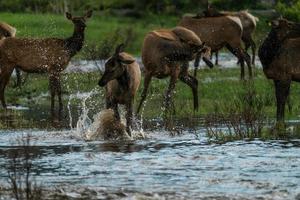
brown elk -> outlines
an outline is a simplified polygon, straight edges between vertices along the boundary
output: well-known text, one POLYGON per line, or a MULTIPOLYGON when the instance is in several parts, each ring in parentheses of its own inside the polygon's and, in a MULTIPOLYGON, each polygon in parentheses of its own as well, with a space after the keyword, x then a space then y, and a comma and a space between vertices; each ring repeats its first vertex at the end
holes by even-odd
MULTIPOLYGON (((250 57, 242 48, 242 36, 243 28, 240 20, 238 17, 228 16, 214 17, 200 18, 196 17, 184 16, 179 23, 179 26, 182 26, 194 32, 202 41, 206 43, 206 45, 210 47, 212 52, 216 52, 225 46, 228 50, 234 54, 239 60, 241 65, 241 79, 244 79, 244 61, 246 61, 248 67, 249 73, 250 78, 252 78, 252 71, 250 57)), ((197 69, 199 65, 199 59, 197 56, 195 63, 195 71, 194 75, 196 78, 197 69)))
MULTIPOLYGON (((204 16, 207 17, 214 17, 229 16, 233 16, 238 17, 241 21, 243 29, 242 40, 244 42, 246 52, 251 46, 252 54, 252 64, 254 65, 255 63, 256 45, 254 41, 252 36, 256 28, 256 24, 259 20, 258 18, 254 16, 246 10, 237 12, 228 12, 224 11, 220 12, 215 9, 210 5, 209 5, 206 11, 203 12, 204 16)), ((218 51, 216 51, 216 65, 218 65, 218 51)))
POLYGON ((271 30, 261 46, 260 46, 258 54, 262 64, 264 73, 268 79, 274 80, 275 90, 277 105, 277 121, 284 121, 284 114, 285 104, 287 100, 289 94, 291 81, 300 82, 300 24, 288 21, 284 19, 273 20, 271 30))
POLYGON ((84 40, 84 32, 86 25, 86 20, 92 16, 92 11, 88 11, 83 17, 73 17, 71 13, 66 13, 66 18, 74 23, 74 32, 71 37, 64 39, 50 38, 42 39, 20 38, 8 38, 0 41, 0 99, 4 108, 6 108, 6 104, 4 96, 5 88, 10 78, 12 71, 17 68, 29 73, 49 73, 49 81, 51 96, 51 114, 54 115, 54 106, 55 96, 58 95, 59 105, 59 114, 61 115, 63 106, 62 102, 61 93, 60 73, 64 70, 72 57, 82 48, 84 40))
POLYGON ((113 56, 111 56, 105 64, 105 71, 98 84, 102 87, 105 86, 106 106, 107 109, 113 109, 115 113, 116 118, 120 121, 120 117, 118 109, 118 104, 125 105, 126 109, 126 129, 128 134, 131 135, 132 124, 133 118, 133 107, 134 99, 140 84, 141 77, 141 73, 139 65, 132 56, 127 53, 123 52, 124 45, 122 44, 117 47, 113 56))
POLYGON ((204 54, 209 60, 210 53, 210 49, 206 47, 195 33, 183 27, 177 27, 170 30, 157 30, 148 33, 145 37, 142 49, 142 61, 144 65, 145 75, 144 86, 137 112, 139 112, 142 105, 147 95, 147 91, 152 78, 153 77, 161 79, 170 76, 170 82, 165 95, 165 106, 167 109, 170 103, 178 78, 192 88, 194 104, 194 109, 198 110, 198 81, 188 73, 188 62, 194 59, 197 54, 204 54))

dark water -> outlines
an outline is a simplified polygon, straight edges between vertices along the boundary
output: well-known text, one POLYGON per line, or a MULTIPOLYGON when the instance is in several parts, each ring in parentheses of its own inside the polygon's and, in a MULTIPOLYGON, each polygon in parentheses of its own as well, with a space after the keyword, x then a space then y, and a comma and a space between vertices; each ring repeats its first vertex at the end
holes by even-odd
POLYGON ((204 130, 198 129, 196 133, 184 132, 179 136, 172 137, 166 131, 145 132, 147 139, 125 142, 112 142, 100 141, 86 142, 74 131, 63 131, 51 132, 30 130, 19 132, 0 131, 0 165, 4 169, 0 169, 0 185, 7 185, 7 173, 3 166, 7 163, 11 151, 18 149, 19 144, 16 139, 28 133, 32 135, 32 141, 34 156, 33 174, 36 181, 47 188, 63 188, 69 196, 79 197, 84 189, 91 191, 91 196, 96 199, 121 199, 227 199, 293 199, 300 195, 300 140, 288 141, 239 141, 222 144, 210 144, 205 137, 204 130))

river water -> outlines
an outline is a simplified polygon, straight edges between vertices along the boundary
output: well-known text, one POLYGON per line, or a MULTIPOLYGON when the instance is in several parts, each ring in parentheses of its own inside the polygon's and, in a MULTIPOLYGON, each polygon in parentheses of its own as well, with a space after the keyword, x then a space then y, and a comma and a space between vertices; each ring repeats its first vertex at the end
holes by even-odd
MULTIPOLYGON (((168 132, 161 130, 149 132, 145 131, 146 139, 131 141, 92 141, 88 142, 83 139, 74 131, 69 130, 61 131, 39 131, 35 130, 17 131, 0 131, 1 142, 0 149, 0 166, 4 166, 9 158, 9 152, 20 148, 17 139, 27 134, 31 135, 34 155, 32 172, 35 180, 44 187, 54 188, 63 187, 66 193, 72 197, 79 197, 83 189, 95 192, 91 194, 91 199, 105 199, 109 197, 113 199, 136 199, 140 197, 152 199, 266 199, 293 199, 300 195, 300 140, 286 141, 238 141, 221 144, 210 143, 205 136, 205 130, 200 128, 194 132, 185 131, 180 135, 171 137, 168 132)), ((7 173, 5 169, 0 170, 0 184, 7 184, 7 173)))

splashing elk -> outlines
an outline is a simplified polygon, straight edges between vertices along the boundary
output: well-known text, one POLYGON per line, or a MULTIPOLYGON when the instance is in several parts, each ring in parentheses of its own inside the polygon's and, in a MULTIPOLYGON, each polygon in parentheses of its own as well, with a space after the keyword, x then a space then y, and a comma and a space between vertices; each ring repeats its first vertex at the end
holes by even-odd
POLYGON ((292 81, 300 82, 300 57, 299 59, 300 51, 300 24, 289 21, 285 19, 279 19, 273 21, 271 30, 268 35, 259 49, 259 57, 263 66, 264 73, 268 79, 274 80, 276 98, 277 106, 277 121, 284 121, 284 114, 285 104, 287 100, 290 90, 290 85, 292 81))
POLYGON ((61 88, 60 74, 66 67, 72 57, 82 48, 84 40, 84 33, 86 26, 86 20, 92 16, 92 11, 88 11, 83 17, 73 17, 71 13, 66 12, 66 18, 74 23, 74 31, 71 37, 64 39, 50 38, 42 39, 20 38, 9 38, 0 41, 0 99, 3 107, 6 108, 6 104, 4 96, 5 88, 10 78, 12 71, 17 68, 29 73, 49 73, 49 81, 51 97, 51 113, 54 117, 54 106, 55 96, 58 95, 59 105, 59 115, 60 117, 63 107, 62 99, 61 97, 62 93, 61 88))
POLYGON ((118 104, 123 104, 126 108, 126 129, 127 133, 131 136, 132 123, 133 119, 133 105, 135 96, 140 84, 141 77, 141 73, 139 65, 131 55, 123 51, 124 44, 122 44, 117 47, 113 56, 109 58, 105 65, 105 71, 98 84, 102 87, 105 86, 106 106, 107 109, 113 109, 115 113, 116 118, 120 121, 120 115, 118 109, 118 104))
MULTIPOLYGON (((252 74, 251 61, 250 56, 243 50, 242 45, 242 37, 243 29, 241 21, 238 17, 229 16, 211 17, 204 18, 185 16, 179 21, 179 26, 182 26, 192 31, 209 47, 210 47, 212 52, 216 52, 225 46, 225 47, 239 59, 241 66, 241 79, 244 79, 244 61, 246 61, 248 68, 250 78, 252 78, 252 74)), ((197 71, 199 64, 199 56, 197 56, 195 63, 195 68, 194 77, 196 77, 197 71)))
POLYGON ((210 54, 210 49, 206 47, 195 33, 183 27, 177 27, 171 29, 157 30, 149 32, 145 37, 142 49, 142 61, 144 65, 145 75, 144 82, 144 86, 137 112, 139 112, 142 105, 147 95, 148 88, 152 78, 155 77, 161 79, 170 76, 170 82, 165 95, 165 108, 169 107, 175 86, 178 79, 179 79, 191 87, 193 93, 194 109, 198 110, 198 81, 188 73, 188 62, 194 59, 197 54, 204 54, 209 60, 210 54))

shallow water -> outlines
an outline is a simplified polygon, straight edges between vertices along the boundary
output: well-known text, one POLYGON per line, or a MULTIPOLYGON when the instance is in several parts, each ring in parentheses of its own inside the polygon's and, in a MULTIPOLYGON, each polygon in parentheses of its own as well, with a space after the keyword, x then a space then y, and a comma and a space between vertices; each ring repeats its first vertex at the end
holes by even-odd
MULTIPOLYGON (((34 163, 33 173, 35 180, 45 187, 63 187, 67 194, 71 196, 80 196, 80 192, 84 188, 94 191, 95 198, 104 199, 111 197, 116 199, 123 198, 134 199, 141 195, 157 199, 193 199, 206 198, 211 199, 215 198, 252 199, 292 199, 300 193, 300 140, 288 141, 239 141, 222 144, 209 143, 202 128, 193 133, 185 131, 182 135, 173 137, 164 131, 145 132, 148 139, 124 142, 109 142, 103 141, 85 142, 76 132, 67 130, 50 132, 30 130, 19 132, 0 131, 0 167, 8 161, 10 152, 18 148, 18 143, 16 139, 27 134, 31 134, 33 143, 34 163)), ((5 169, 0 169, 0 185, 5 185, 7 173, 5 169)))

